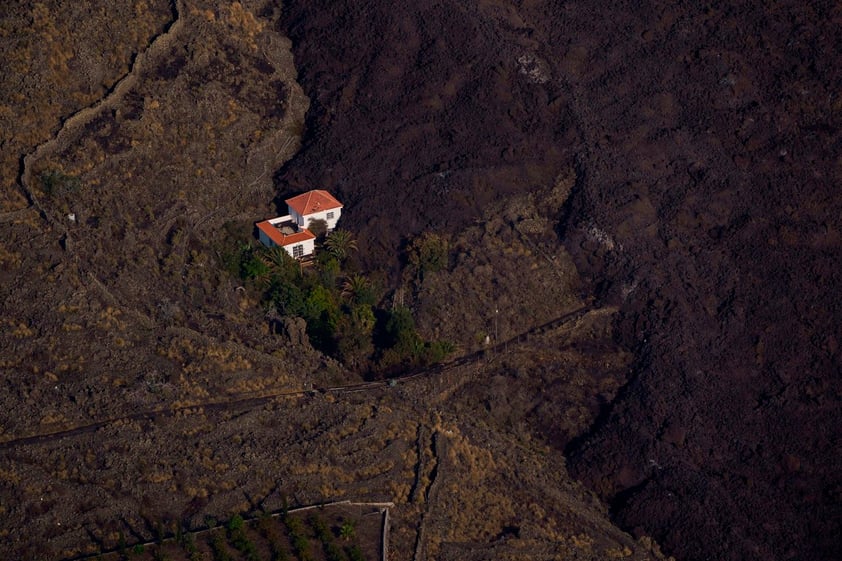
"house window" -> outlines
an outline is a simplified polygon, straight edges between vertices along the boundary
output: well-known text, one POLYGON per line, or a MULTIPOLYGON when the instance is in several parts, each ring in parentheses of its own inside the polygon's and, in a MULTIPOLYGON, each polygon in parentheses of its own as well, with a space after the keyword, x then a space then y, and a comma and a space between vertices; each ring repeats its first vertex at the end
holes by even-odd
POLYGON ((332 220, 334 217, 334 212, 328 212, 326 216, 327 221, 328 220, 332 220))
POLYGON ((304 250, 303 244, 300 244, 298 245, 293 246, 293 257, 297 259, 303 258, 304 250))

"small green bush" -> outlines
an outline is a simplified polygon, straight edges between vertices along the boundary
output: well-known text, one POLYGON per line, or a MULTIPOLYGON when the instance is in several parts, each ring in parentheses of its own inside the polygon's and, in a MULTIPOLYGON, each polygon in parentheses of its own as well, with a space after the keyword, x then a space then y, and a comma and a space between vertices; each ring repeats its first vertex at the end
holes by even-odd
POLYGON ((354 522, 349 520, 344 520, 339 529, 339 535, 342 539, 347 540, 353 539, 355 536, 355 532, 356 530, 354 522))
POLYGON ((223 533, 220 531, 216 531, 212 533, 210 544, 214 561, 233 561, 228 551, 226 542, 223 533))
POLYGON ((243 517, 236 513, 229 521, 227 527, 230 532, 235 532, 243 529, 244 523, 243 517))
POLYGON ((448 240, 444 236, 429 232, 427 232, 412 240, 407 247, 406 253, 407 261, 410 266, 418 277, 423 279, 424 274, 437 272, 446 269, 449 264, 449 255, 450 249, 448 240))
POLYGON ((66 194, 78 191, 81 186, 81 180, 76 176, 66 174, 58 170, 46 170, 40 174, 40 179, 44 192, 49 196, 66 194))
POLYGON ((332 537, 327 525, 322 518, 314 514, 309 519, 310 526, 313 530, 316 537, 323 542, 329 541, 332 537))
POLYGON ((348 556, 349 561, 365 561, 365 557, 364 557, 360 548, 357 544, 352 545, 346 548, 346 552, 348 556))

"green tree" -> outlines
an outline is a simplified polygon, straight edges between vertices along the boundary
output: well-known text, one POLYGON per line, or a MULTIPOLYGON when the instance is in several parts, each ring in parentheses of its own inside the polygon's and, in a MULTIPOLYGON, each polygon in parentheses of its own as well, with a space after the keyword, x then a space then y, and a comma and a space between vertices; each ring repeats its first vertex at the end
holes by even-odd
POLYGON ((307 332, 314 347, 318 348, 324 352, 331 353, 333 349, 335 327, 340 315, 340 310, 330 290, 320 284, 316 284, 310 290, 304 302, 304 308, 302 316, 307 321, 307 332))
POLYGON ((345 279, 342 285, 341 294, 343 297, 349 299, 352 303, 360 305, 361 304, 372 306, 376 303, 376 295, 373 285, 369 279, 363 275, 359 274, 352 274, 345 279))
POLYGON ((271 248, 263 248, 258 251, 257 256, 260 261, 265 265, 267 274, 270 279, 281 279, 291 281, 301 279, 301 271, 299 262, 289 255, 289 253, 282 247, 276 246, 271 248))
POLYGON ((447 268, 449 260, 449 242, 444 236, 430 232, 426 232, 411 241, 406 250, 408 264, 419 278, 423 278, 425 274, 439 271, 447 268))
POLYGON ((335 257, 339 262, 343 261, 349 256, 351 251, 357 251, 357 243, 350 231, 337 229, 329 234, 325 242, 325 246, 329 253, 335 257))
POLYGON ((385 347, 402 347, 407 348, 412 347, 418 338, 414 324, 414 319, 409 309, 402 306, 395 306, 389 313, 385 325, 385 347))
POLYGON ((310 219, 306 227, 318 238, 322 238, 326 235, 327 231, 327 221, 320 219, 310 219))
POLYGON ((281 315, 290 317, 295 316, 303 317, 306 306, 305 300, 306 296, 298 282, 275 278, 272 282, 267 293, 269 301, 274 304, 281 315))
POLYGON ((270 268, 262 258, 261 260, 259 251, 247 244, 242 244, 239 249, 236 259, 236 270, 242 280, 255 280, 262 283, 270 278, 270 268))
POLYGON ((210 545, 214 561, 232 561, 232 558, 229 552, 224 535, 221 531, 214 531, 211 535, 210 545))
POLYGON ((287 527, 290 541, 295 556, 301 561, 311 561, 313 557, 310 548, 310 544, 305 532, 303 524, 298 518, 287 514, 284 518, 284 522, 287 527))
POLYGON ((337 281, 341 274, 341 266, 339 262, 334 256, 326 252, 324 252, 317 255, 316 260, 319 276, 319 282, 324 286, 328 288, 332 291, 336 289, 337 281))
POLYGON ((422 362, 427 365, 441 362, 447 358, 451 354, 455 351, 455 346, 450 341, 433 341, 425 344, 424 351, 422 358, 422 362))
POLYGON ((365 561, 365 557, 363 555, 359 545, 355 544, 345 549, 348 555, 349 561, 365 561))
POLYGON ((229 532, 234 532, 242 529, 244 525, 244 520, 241 515, 235 514, 229 521, 227 525, 229 532))
POLYGON ((362 304, 346 307, 345 312, 337 323, 334 336, 338 358, 348 367, 354 369, 363 369, 374 351, 374 347, 372 339, 372 334, 376 321, 372 306, 362 304))

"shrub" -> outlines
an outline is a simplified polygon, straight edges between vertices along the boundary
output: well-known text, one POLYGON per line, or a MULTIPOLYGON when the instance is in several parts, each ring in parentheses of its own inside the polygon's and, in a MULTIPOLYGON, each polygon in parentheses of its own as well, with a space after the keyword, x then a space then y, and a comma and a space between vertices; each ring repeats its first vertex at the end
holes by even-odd
POLYGON ((347 540, 352 539, 355 535, 355 525, 353 521, 345 520, 342 524, 339 529, 339 535, 342 539, 347 540))
POLYGON ((438 363, 444 360, 455 351, 455 346, 450 341, 434 341, 426 344, 423 359, 424 364, 428 365, 438 363))
POLYGON ((323 544, 323 548, 325 553, 325 557, 327 561, 344 561, 345 557, 343 554, 342 548, 338 546, 332 542, 327 542, 323 544))
POLYGON ((300 561, 312 561, 312 556, 309 541, 304 535, 294 534, 291 538, 293 550, 300 561))
POLYGON ((289 561, 289 555, 287 551, 276 541, 270 540, 269 544, 271 555, 272 561, 289 561))
POLYGON ((212 535, 210 545, 212 552, 214 561, 233 561, 228 551, 223 534, 219 531, 215 531, 212 535))
POLYGON ((198 551, 193 534, 189 533, 185 533, 181 542, 182 546, 187 553, 192 555, 194 553, 198 551))
POLYGON ((346 550, 348 557, 349 561, 366 561, 358 545, 354 544, 354 545, 347 547, 346 550))
POLYGON ((44 192, 49 196, 66 194, 77 191, 81 186, 81 180, 76 176, 66 174, 58 170, 46 170, 40 174, 40 179, 44 192))
POLYGON ((244 520, 239 514, 235 514, 229 521, 227 526, 230 533, 232 533, 242 529, 244 525, 244 520))
POLYGON ((406 255, 408 263, 418 277, 422 278, 425 274, 439 271, 447 268, 449 264, 449 243, 445 237, 434 233, 427 232, 412 240, 408 245, 406 255))
POLYGON ((284 521, 287 527, 291 544, 294 552, 300 561, 308 561, 312 560, 309 541, 306 536, 304 527, 300 519, 288 515, 284 517, 284 521))
POLYGON ((315 514, 310 517, 309 521, 310 525, 313 529, 316 536, 320 541, 325 542, 330 540, 332 536, 326 524, 322 518, 315 514))

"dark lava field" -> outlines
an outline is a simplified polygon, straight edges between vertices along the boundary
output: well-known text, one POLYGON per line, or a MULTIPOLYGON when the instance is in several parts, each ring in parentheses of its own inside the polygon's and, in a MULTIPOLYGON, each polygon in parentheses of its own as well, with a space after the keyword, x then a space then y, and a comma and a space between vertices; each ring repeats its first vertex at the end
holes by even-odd
MULTIPOLYGON (((217 532, 223 521, 346 500, 383 509, 383 531, 366 530, 368 552, 388 551, 390 559, 626 559, 831 561, 842 557, 842 197, 842 3, 829 0, 768 2, 456 0, 114 0, 108 3, 12 0, 0 12, 0 492, 0 559, 133 558, 121 550, 171 538, 164 548, 137 553, 136 560, 161 559, 185 533, 217 532), (352 309, 351 279, 370 295, 356 364, 315 343, 306 320, 281 307, 265 255, 252 234, 255 222, 286 212, 285 198, 313 188, 329 189, 344 205, 340 226, 357 239, 357 251, 342 274, 336 259, 287 268, 324 312, 352 309), (397 360, 373 377, 375 327, 399 316, 417 351, 435 343, 441 353, 417 370, 397 360), (417 265, 432 239, 436 268, 417 265)), ((328 550, 295 558, 328 559, 328 550)))
POLYGON ((734 2, 710 5, 694 2, 463 2, 422 0, 414 2, 286 1, 280 31, 291 38, 301 85, 311 101, 303 150, 275 177, 278 184, 293 189, 315 181, 331 185, 355 215, 367 221, 360 227, 361 253, 375 260, 398 260, 388 252, 401 237, 432 228, 452 230, 475 219, 490 200, 543 187, 572 165, 578 176, 558 232, 595 298, 619 306, 618 341, 635 354, 629 384, 603 409, 591 430, 565 447, 570 471, 609 503, 614 521, 629 532, 653 535, 677 559, 839 559, 842 543, 842 409, 840 371, 840 276, 842 148, 842 7, 836 2, 734 2))

